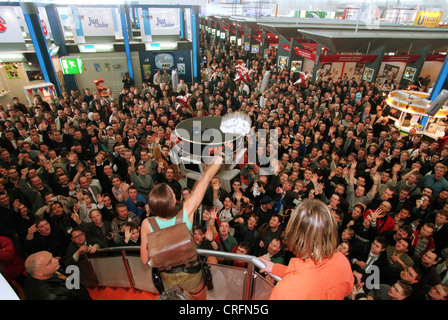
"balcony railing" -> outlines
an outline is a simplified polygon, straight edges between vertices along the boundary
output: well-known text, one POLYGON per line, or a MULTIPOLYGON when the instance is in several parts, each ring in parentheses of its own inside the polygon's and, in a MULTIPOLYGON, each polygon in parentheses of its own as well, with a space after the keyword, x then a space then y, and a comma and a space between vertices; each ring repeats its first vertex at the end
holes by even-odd
MULTIPOLYGON (((85 255, 78 262, 81 275, 81 282, 86 288, 105 287, 117 287, 141 290, 154 293, 158 293, 152 282, 152 268, 140 262, 140 247, 114 247, 112 248, 105 248, 92 255, 85 255)), ((220 258, 245 262, 246 268, 235 267, 219 264, 209 263, 213 279, 214 289, 208 291, 207 300, 268 300, 274 285, 256 271, 256 268, 262 269, 265 265, 261 260, 254 256, 237 254, 219 251, 198 249, 199 255, 207 257, 211 256, 220 258)), ((271 278, 277 281, 282 279, 270 273, 271 278)))

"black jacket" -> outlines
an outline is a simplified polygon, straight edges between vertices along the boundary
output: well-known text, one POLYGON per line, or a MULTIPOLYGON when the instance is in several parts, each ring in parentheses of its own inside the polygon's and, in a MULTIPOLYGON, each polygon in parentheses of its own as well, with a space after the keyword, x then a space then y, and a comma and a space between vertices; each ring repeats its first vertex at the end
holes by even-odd
POLYGON ((245 240, 251 244, 251 252, 253 252, 258 246, 261 239, 261 236, 259 232, 256 228, 257 227, 254 228, 251 234, 250 235, 250 231, 248 228, 247 223, 242 224, 232 222, 235 220, 233 220, 228 224, 235 229, 235 233, 234 236, 239 243, 245 240), (248 235, 248 239, 246 239, 246 235, 248 235))
POLYGON ((66 285, 66 280, 61 279, 55 275, 51 278, 46 280, 38 280, 30 276, 26 278, 24 286, 24 291, 26 300, 92 300, 87 290, 81 285, 79 289, 68 289, 66 285))

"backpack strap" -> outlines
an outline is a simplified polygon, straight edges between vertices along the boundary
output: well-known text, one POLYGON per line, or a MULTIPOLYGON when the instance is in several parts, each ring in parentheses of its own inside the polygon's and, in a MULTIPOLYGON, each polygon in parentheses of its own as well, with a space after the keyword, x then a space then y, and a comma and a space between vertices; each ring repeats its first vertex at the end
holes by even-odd
POLYGON ((148 218, 148 221, 151 227, 153 232, 159 231, 160 229, 159 225, 157 223, 157 221, 156 221, 154 216, 148 218))
POLYGON ((183 221, 183 208, 180 210, 179 210, 176 216, 175 224, 181 224, 183 221))

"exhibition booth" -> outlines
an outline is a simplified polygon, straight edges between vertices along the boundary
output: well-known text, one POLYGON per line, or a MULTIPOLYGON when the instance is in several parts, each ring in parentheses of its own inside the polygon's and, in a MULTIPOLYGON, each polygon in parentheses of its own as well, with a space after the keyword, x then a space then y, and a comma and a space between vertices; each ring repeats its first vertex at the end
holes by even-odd
POLYGON ((389 93, 386 101, 389 106, 399 111, 399 118, 390 117, 394 123, 394 127, 399 130, 400 130, 401 134, 407 135, 411 128, 415 128, 417 133, 435 140, 445 135, 445 130, 447 126, 446 120, 448 115, 448 104, 446 103, 440 108, 434 116, 431 116, 426 113, 430 106, 431 102, 429 99, 430 93, 416 91, 402 90, 394 90, 389 93))

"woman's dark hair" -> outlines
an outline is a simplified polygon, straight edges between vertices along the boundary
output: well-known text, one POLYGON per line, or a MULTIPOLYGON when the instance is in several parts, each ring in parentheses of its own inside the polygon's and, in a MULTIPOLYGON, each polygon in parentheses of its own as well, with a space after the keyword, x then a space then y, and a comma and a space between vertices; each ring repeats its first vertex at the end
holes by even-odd
POLYGON ((149 195, 148 204, 151 214, 159 217, 169 219, 174 217, 182 207, 182 203, 176 201, 175 195, 170 187, 165 183, 161 183, 154 186, 149 195))

